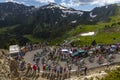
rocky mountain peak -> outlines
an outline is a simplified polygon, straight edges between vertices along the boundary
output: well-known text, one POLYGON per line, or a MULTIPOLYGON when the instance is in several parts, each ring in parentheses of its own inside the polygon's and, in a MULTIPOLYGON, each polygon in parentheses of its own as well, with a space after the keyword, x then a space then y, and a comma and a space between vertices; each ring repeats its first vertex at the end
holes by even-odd
POLYGON ((58 4, 54 3, 48 3, 50 4, 40 7, 46 9, 47 8, 48 9, 52 9, 56 8, 64 10, 62 9, 68 9, 68 8, 58 4))

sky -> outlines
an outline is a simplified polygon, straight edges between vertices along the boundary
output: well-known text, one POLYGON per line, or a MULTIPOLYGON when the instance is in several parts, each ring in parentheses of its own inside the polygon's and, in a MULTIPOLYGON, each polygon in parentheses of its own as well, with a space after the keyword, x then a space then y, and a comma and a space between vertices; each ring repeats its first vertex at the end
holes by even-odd
POLYGON ((120 3, 120 0, 0 0, 0 4, 2 2, 14 2, 18 3, 22 4, 21 3, 29 6, 33 5, 31 6, 36 6, 36 7, 44 5, 50 3, 50 2, 59 4, 69 8, 73 8, 79 10, 89 11, 96 7, 107 5, 109 4, 120 3))

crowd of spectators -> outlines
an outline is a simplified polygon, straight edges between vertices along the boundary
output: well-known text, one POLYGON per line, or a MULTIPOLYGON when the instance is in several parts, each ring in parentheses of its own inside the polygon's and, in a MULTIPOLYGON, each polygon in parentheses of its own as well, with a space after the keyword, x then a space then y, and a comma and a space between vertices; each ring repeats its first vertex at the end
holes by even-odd
POLYGON ((35 76, 37 71, 38 72, 43 71, 43 73, 50 73, 55 74, 58 78, 62 74, 68 73, 70 76, 70 73, 73 69, 74 71, 74 65, 78 67, 78 72, 83 71, 85 76, 86 74, 87 76, 87 70, 89 66, 87 65, 95 62, 100 65, 102 65, 107 59, 107 64, 105 65, 108 65, 113 62, 114 62, 115 56, 115 54, 119 54, 120 48, 120 44, 103 45, 99 45, 91 46, 93 45, 87 46, 81 46, 83 47, 77 46, 76 47, 61 45, 63 46, 48 46, 45 44, 43 45, 39 44, 35 44, 29 45, 31 44, 26 44, 25 47, 26 54, 28 52, 36 50, 41 49, 41 52, 36 52, 38 53, 34 54, 33 60, 35 63, 36 64, 27 63, 24 59, 24 55, 18 55, 16 59, 19 63, 20 67, 21 70, 26 71, 25 76, 31 76, 29 75, 35 76), (77 54, 75 53, 81 50, 85 50, 84 51, 83 53, 77 53, 77 54), (88 59, 86 60, 90 63, 86 63, 85 59, 88 59), (75 56, 71 56, 74 54, 76 54, 75 56), (42 68, 39 66, 42 65, 42 68), (96 58, 97 60, 97 61, 95 60, 96 58))

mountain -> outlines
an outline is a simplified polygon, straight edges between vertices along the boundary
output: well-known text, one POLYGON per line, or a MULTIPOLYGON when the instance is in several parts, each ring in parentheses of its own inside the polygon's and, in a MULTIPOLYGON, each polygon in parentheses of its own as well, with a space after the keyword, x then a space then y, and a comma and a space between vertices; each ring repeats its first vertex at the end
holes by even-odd
POLYGON ((91 19, 93 17, 94 19, 92 20, 101 21, 108 21, 110 17, 115 15, 119 15, 120 11, 120 6, 119 6, 116 4, 111 4, 113 5, 108 5, 100 7, 97 7, 95 8, 91 11, 90 12, 91 19), (92 14, 93 16, 91 16, 92 14))
POLYGON ((81 24, 83 19, 82 15, 86 12, 82 11, 78 11, 73 9, 69 9, 60 5, 54 4, 56 3, 52 3, 45 6, 41 6, 43 7, 38 8, 35 22, 36 25, 33 31, 33 34, 37 35, 39 37, 47 38, 49 37, 45 35, 49 35, 51 36, 52 34, 52 37, 57 37, 61 36, 63 32, 60 32, 62 29, 62 31, 67 32, 65 31, 69 30, 74 27, 81 22, 81 24), (58 34, 57 34, 58 32, 60 33, 58 34))
POLYGON ((28 20, 28 16, 29 17, 33 15, 34 7, 32 6, 26 6, 22 4, 12 3, 13 2, 8 2, 6 3, 0 3, 0 26, 5 26, 17 24, 21 24, 26 23, 24 22, 28 20), (23 19, 24 17, 24 21, 23 19))
POLYGON ((9 2, 5 3, 0 3, 0 28, 6 28, 0 34, 1 35, 0 40, 2 40, 6 39, 7 40, 3 43, 12 42, 11 39, 16 42, 24 44, 24 43, 29 41, 29 38, 24 36, 29 35, 30 35, 36 38, 47 40, 51 40, 54 39, 59 38, 64 35, 68 32, 76 27, 76 26, 81 25, 93 25, 98 23, 99 22, 108 22, 112 16, 119 15, 120 11, 120 7, 119 6, 115 4, 99 7, 96 8, 90 11, 86 11, 76 10, 72 8, 68 8, 57 4, 56 3, 52 3, 40 7, 28 6, 21 4, 9 2))
POLYGON ((43 38, 55 38, 63 35, 64 33, 59 31, 61 31, 61 30, 65 32, 71 29, 77 25, 81 23, 81 24, 84 23, 88 23, 82 20, 84 19, 85 21, 86 14, 87 12, 82 11, 73 9, 71 8, 67 8, 60 5, 54 3, 50 3, 50 4, 40 7, 32 9, 33 10, 32 12, 33 14, 31 15, 35 17, 29 18, 29 15, 27 19, 28 21, 26 22, 25 20, 24 22, 29 24, 23 24, 16 28, 15 28, 13 32, 21 34, 32 34, 36 37, 43 38), (60 32, 59 33, 59 34, 56 33, 60 32), (46 36, 47 35, 49 36, 46 36))
POLYGON ((114 5, 109 5, 101 7, 98 7, 94 9, 91 11, 86 11, 76 10, 72 8, 68 8, 57 4, 55 3, 51 3, 47 5, 46 5, 36 8, 33 6, 26 6, 22 4, 15 3, 9 2, 6 3, 0 3, 0 26, 8 25, 21 24, 26 24, 27 20, 29 23, 29 19, 32 17, 37 18, 39 18, 41 22, 42 20, 42 22, 47 23, 51 20, 53 20, 54 24, 57 23, 61 22, 65 20, 67 20, 70 24, 70 22, 72 23, 76 22, 77 24, 77 22, 83 24, 87 24, 90 20, 90 24, 92 21, 107 21, 109 17, 115 15, 115 13, 118 9, 119 6, 112 4, 114 5), (24 21, 23 19, 24 17, 24 21))

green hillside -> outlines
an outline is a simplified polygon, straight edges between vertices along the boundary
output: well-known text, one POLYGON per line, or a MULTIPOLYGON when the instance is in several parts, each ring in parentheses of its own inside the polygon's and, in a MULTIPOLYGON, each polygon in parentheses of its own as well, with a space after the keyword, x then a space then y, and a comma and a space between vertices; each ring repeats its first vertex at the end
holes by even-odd
MULTIPOLYGON (((77 45, 80 45, 78 44, 82 45, 91 44, 94 39, 98 44, 104 43, 102 44, 108 44, 119 43, 120 41, 120 35, 119 37, 120 33, 120 7, 118 6, 114 6, 115 10, 114 8, 114 13, 116 13, 112 16, 110 16, 108 21, 107 22, 99 21, 97 24, 93 25, 80 25, 78 26, 74 29, 73 29, 67 33, 67 36, 70 36, 66 39, 69 41, 71 41, 77 45), (80 36, 81 33, 85 33, 88 32, 95 32, 95 35, 93 36, 80 36)), ((97 9, 98 11, 99 13, 99 9, 97 9)))
MULTIPOLYGON (((27 34, 20 37, 22 37, 28 40, 30 43, 47 42, 52 45, 59 44, 57 43, 62 43, 65 41, 63 40, 68 40, 68 41, 76 44, 77 45, 90 45, 94 39, 98 44, 104 43, 102 44, 108 44, 119 43, 120 41, 120 16, 114 16, 112 17, 111 17, 109 22, 98 22, 97 24, 93 25, 80 25, 67 32, 62 36, 57 38, 44 40, 45 39, 40 38, 42 39, 34 37, 32 34, 27 34), (93 36, 80 36, 81 33, 85 33, 88 32, 95 32, 95 35, 93 36)), ((18 25, 16 26, 8 27, 4 27, 0 29, 0 33, 7 33, 5 32, 9 33, 9 36, 12 36, 12 39, 15 39, 17 43, 17 40, 15 36, 11 34, 13 33, 11 32, 13 29, 18 27, 18 25)), ((8 40, 7 42, 9 42, 8 40)))
POLYGON ((0 9, 4 11, 3 13, 1 11, 0 14, 1 12, 0 18, 1 16, 0 25, 0 48, 7 47, 12 44, 17 44, 21 45, 21 46, 26 44, 27 43, 33 43, 46 42, 50 44, 51 45, 55 45, 60 43, 64 43, 65 40, 69 41, 69 43, 73 43, 77 45, 90 45, 94 40, 99 44, 103 43, 104 44, 109 44, 118 43, 120 40, 120 6, 119 6, 115 4, 107 5, 108 6, 97 7, 90 11, 83 11, 72 9, 65 8, 65 10, 63 10, 59 8, 49 8, 49 9, 46 7, 55 6, 58 4, 49 4, 38 9, 37 9, 34 7, 30 7, 22 5, 16 4, 16 6, 22 6, 16 8, 18 11, 17 11, 13 9, 15 5, 12 3, 8 3, 2 4, 1 2, 0 6, 3 6, 0 9), (93 36, 87 36, 85 37, 79 35, 83 33, 88 33, 86 32, 95 32, 95 35, 93 36), (22 13, 17 14, 19 10, 23 12, 22 13), (5 13, 9 13, 12 15, 3 15, 3 14, 7 14, 5 13), (25 18, 23 21, 23 17, 25 18), (25 12, 26 10, 26 13, 23 13, 25 12), (10 7, 5 7, 8 6, 10 7))
POLYGON ((102 22, 97 23, 96 25, 80 25, 74 29, 72 29, 69 33, 68 31, 67 36, 70 36, 66 39, 69 41, 72 41, 77 44, 92 44, 90 43, 94 40, 99 44, 103 43, 106 44, 111 44, 120 42, 120 35, 119 37, 120 33, 120 16, 114 16, 109 19, 111 19, 110 21, 106 23, 102 22), (95 32, 95 35, 93 36, 80 36, 81 33, 85 33, 88 32, 95 32))
POLYGON ((105 78, 101 80, 120 80, 120 68, 116 69, 118 70, 109 71, 108 74, 109 75, 105 78))

